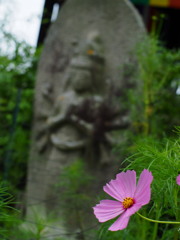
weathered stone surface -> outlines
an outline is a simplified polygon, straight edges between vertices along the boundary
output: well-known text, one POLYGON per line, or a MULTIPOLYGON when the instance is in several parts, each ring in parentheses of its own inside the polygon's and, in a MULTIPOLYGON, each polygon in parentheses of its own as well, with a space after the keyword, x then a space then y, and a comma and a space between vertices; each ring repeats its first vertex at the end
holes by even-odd
MULTIPOLYGON (((62 9, 57 20, 51 27, 48 34, 39 65, 36 85, 34 109, 34 120, 32 134, 32 144, 28 169, 27 192, 27 214, 29 218, 33 213, 41 210, 42 215, 46 214, 46 210, 54 210, 58 207, 57 198, 57 194, 54 189, 54 186, 58 180, 63 168, 69 165, 79 158, 83 158, 90 163, 95 159, 95 165, 93 165, 93 175, 99 179, 95 191, 105 182, 119 170, 115 162, 108 162, 111 158, 110 153, 111 137, 108 132, 112 129, 125 127, 126 123, 117 118, 117 114, 110 102, 108 108, 107 100, 110 87, 114 85, 116 90, 120 89, 125 85, 120 76, 121 76, 120 65, 124 63, 137 42, 145 31, 142 21, 134 8, 128 1, 122 0, 67 0, 62 9), (100 113, 103 106, 112 117, 108 119, 103 114, 103 120, 100 113), (91 109, 93 120, 89 117, 87 109, 91 109), (80 110, 87 106, 83 117, 80 110), (95 135, 102 136, 97 139, 94 138, 95 135), (101 119, 98 123, 94 119, 101 119), (96 150, 92 147, 96 144, 96 150), (112 107, 113 111, 109 111, 112 107)), ((58 215, 61 216, 61 210, 58 209, 58 215)))

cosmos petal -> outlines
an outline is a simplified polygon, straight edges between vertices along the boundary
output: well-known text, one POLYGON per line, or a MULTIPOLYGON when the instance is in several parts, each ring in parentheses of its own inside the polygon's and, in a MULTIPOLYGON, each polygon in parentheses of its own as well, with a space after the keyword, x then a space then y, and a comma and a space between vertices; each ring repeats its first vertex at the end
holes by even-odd
POLYGON ((99 221, 100 222, 104 222, 108 220, 112 219, 116 217, 125 211, 121 203, 117 201, 111 200, 102 200, 101 202, 94 207, 93 206, 94 212, 94 213, 96 217, 99 221))
POLYGON ((142 205, 135 204, 130 208, 129 208, 123 213, 122 214, 110 227, 109 230, 113 231, 122 230, 127 227, 129 220, 130 216, 132 215, 139 210, 142 206, 142 205))
POLYGON ((176 179, 176 182, 179 186, 180 184, 180 174, 179 174, 176 179))
POLYGON ((103 188, 104 191, 112 197, 121 202, 123 201, 124 196, 123 192, 119 190, 119 182, 116 180, 111 180, 108 185, 107 183, 103 188))
POLYGON ((108 230, 112 231, 116 231, 125 229, 127 227, 129 220, 130 217, 124 217, 124 214, 122 214, 109 228, 108 230))
POLYGON ((126 210, 124 213, 124 217, 129 217, 137 212, 142 206, 141 204, 136 204, 136 202, 133 206, 127 209, 126 210))
POLYGON ((129 170, 125 172, 122 172, 116 175, 116 178, 119 184, 119 191, 122 192, 123 198, 130 197, 132 197, 133 198, 135 190, 136 190, 136 172, 133 170, 129 170))
POLYGON ((122 202, 124 198, 129 197, 133 197, 136 187, 136 173, 137 172, 128 170, 127 172, 122 172, 116 175, 116 179, 114 180, 112 180, 103 188, 105 192, 117 200, 122 202))
POLYGON ((135 204, 130 208, 129 208, 123 213, 122 214, 110 227, 109 230, 113 231, 122 230, 127 227, 128 222, 131 215, 132 215, 139 210, 142 206, 142 205, 135 204))
POLYGON ((153 178, 152 173, 145 169, 144 169, 141 174, 139 179, 137 187, 135 193, 134 198, 137 203, 143 205, 148 204, 150 200, 151 194, 150 184, 152 183, 153 178))

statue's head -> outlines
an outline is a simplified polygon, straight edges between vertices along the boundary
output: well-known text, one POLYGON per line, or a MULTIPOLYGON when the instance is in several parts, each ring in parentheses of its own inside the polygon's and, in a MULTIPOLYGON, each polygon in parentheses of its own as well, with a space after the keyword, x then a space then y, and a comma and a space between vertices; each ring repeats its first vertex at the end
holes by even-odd
POLYGON ((78 46, 78 50, 75 51, 75 54, 70 63, 70 65, 72 81, 73 88, 78 92, 82 92, 86 91, 97 92, 103 88, 104 82, 104 74, 105 60, 103 50, 102 41, 98 32, 94 31, 93 31, 88 34, 88 35, 86 40, 82 42, 82 44, 78 46))
POLYGON ((88 35, 83 47, 83 51, 85 55, 86 54, 95 62, 100 64, 104 64, 105 59, 104 54, 104 49, 102 40, 99 32, 97 31, 90 31, 88 35))

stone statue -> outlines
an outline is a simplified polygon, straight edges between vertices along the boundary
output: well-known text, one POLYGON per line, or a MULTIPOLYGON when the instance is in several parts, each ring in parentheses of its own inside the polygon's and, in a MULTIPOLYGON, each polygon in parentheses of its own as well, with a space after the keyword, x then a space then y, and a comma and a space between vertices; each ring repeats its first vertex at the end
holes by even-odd
POLYGON ((109 107, 110 102, 108 101, 107 96, 106 80, 104 78, 105 60, 103 54, 103 47, 101 39, 97 31, 91 31, 81 49, 75 49, 75 54, 72 59, 64 80, 66 83, 65 91, 56 99, 54 114, 46 119, 45 126, 39 130, 37 136, 39 144, 39 150, 40 152, 45 150, 47 145, 52 144, 53 148, 56 153, 51 154, 59 156, 59 152, 76 151, 78 150, 83 151, 82 157, 90 163, 107 163, 111 160, 110 153, 113 141, 109 133, 112 130, 126 127, 127 123, 120 123, 118 119, 119 109, 115 108, 109 107))

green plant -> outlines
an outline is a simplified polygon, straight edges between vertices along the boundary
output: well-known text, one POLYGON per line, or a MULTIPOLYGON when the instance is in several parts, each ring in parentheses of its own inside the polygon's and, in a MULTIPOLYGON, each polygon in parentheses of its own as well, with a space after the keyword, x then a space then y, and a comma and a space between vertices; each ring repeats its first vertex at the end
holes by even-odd
POLYGON ((10 224, 12 226, 16 220, 17 215, 18 211, 14 208, 12 207, 14 203, 13 200, 14 200, 7 187, 5 187, 3 182, 1 182, 0 187, 0 214, 0 239, 5 240, 8 235, 9 229, 10 224))
POLYGON ((1 134, 0 139, 0 165, 2 170, 0 174, 3 176, 4 181, 7 181, 14 193, 16 190, 24 188, 24 180, 26 176, 26 163, 28 158, 30 135, 32 116, 33 97, 36 66, 39 54, 37 50, 36 54, 34 49, 24 42, 19 42, 10 34, 3 32, 7 40, 13 44, 15 50, 10 53, 5 53, 1 52, 0 57, 0 107, 0 130, 1 134))
POLYGON ((161 137, 165 135, 171 135, 172 133, 171 129, 176 125, 178 125, 180 97, 177 93, 177 90, 180 84, 180 51, 167 50, 154 34, 153 36, 148 36, 137 45, 136 52, 138 67, 134 73, 134 77, 138 82, 139 86, 137 90, 131 89, 128 93, 129 102, 128 107, 130 108, 132 123, 133 121, 133 128, 136 133, 148 135, 153 135, 157 137, 161 137))
POLYGON ((64 219, 66 219, 68 223, 72 228, 71 227, 71 231, 75 225, 75 229, 79 229, 82 233, 83 235, 84 227, 84 223, 89 217, 89 212, 91 208, 92 200, 91 188, 93 179, 94 179, 90 173, 88 173, 88 169, 86 169, 84 162, 81 160, 77 160, 69 166, 64 169, 60 177, 60 179, 57 185, 56 184, 57 190, 58 191, 62 190, 61 191, 60 200, 61 198, 61 209, 63 209, 63 213, 64 219))

